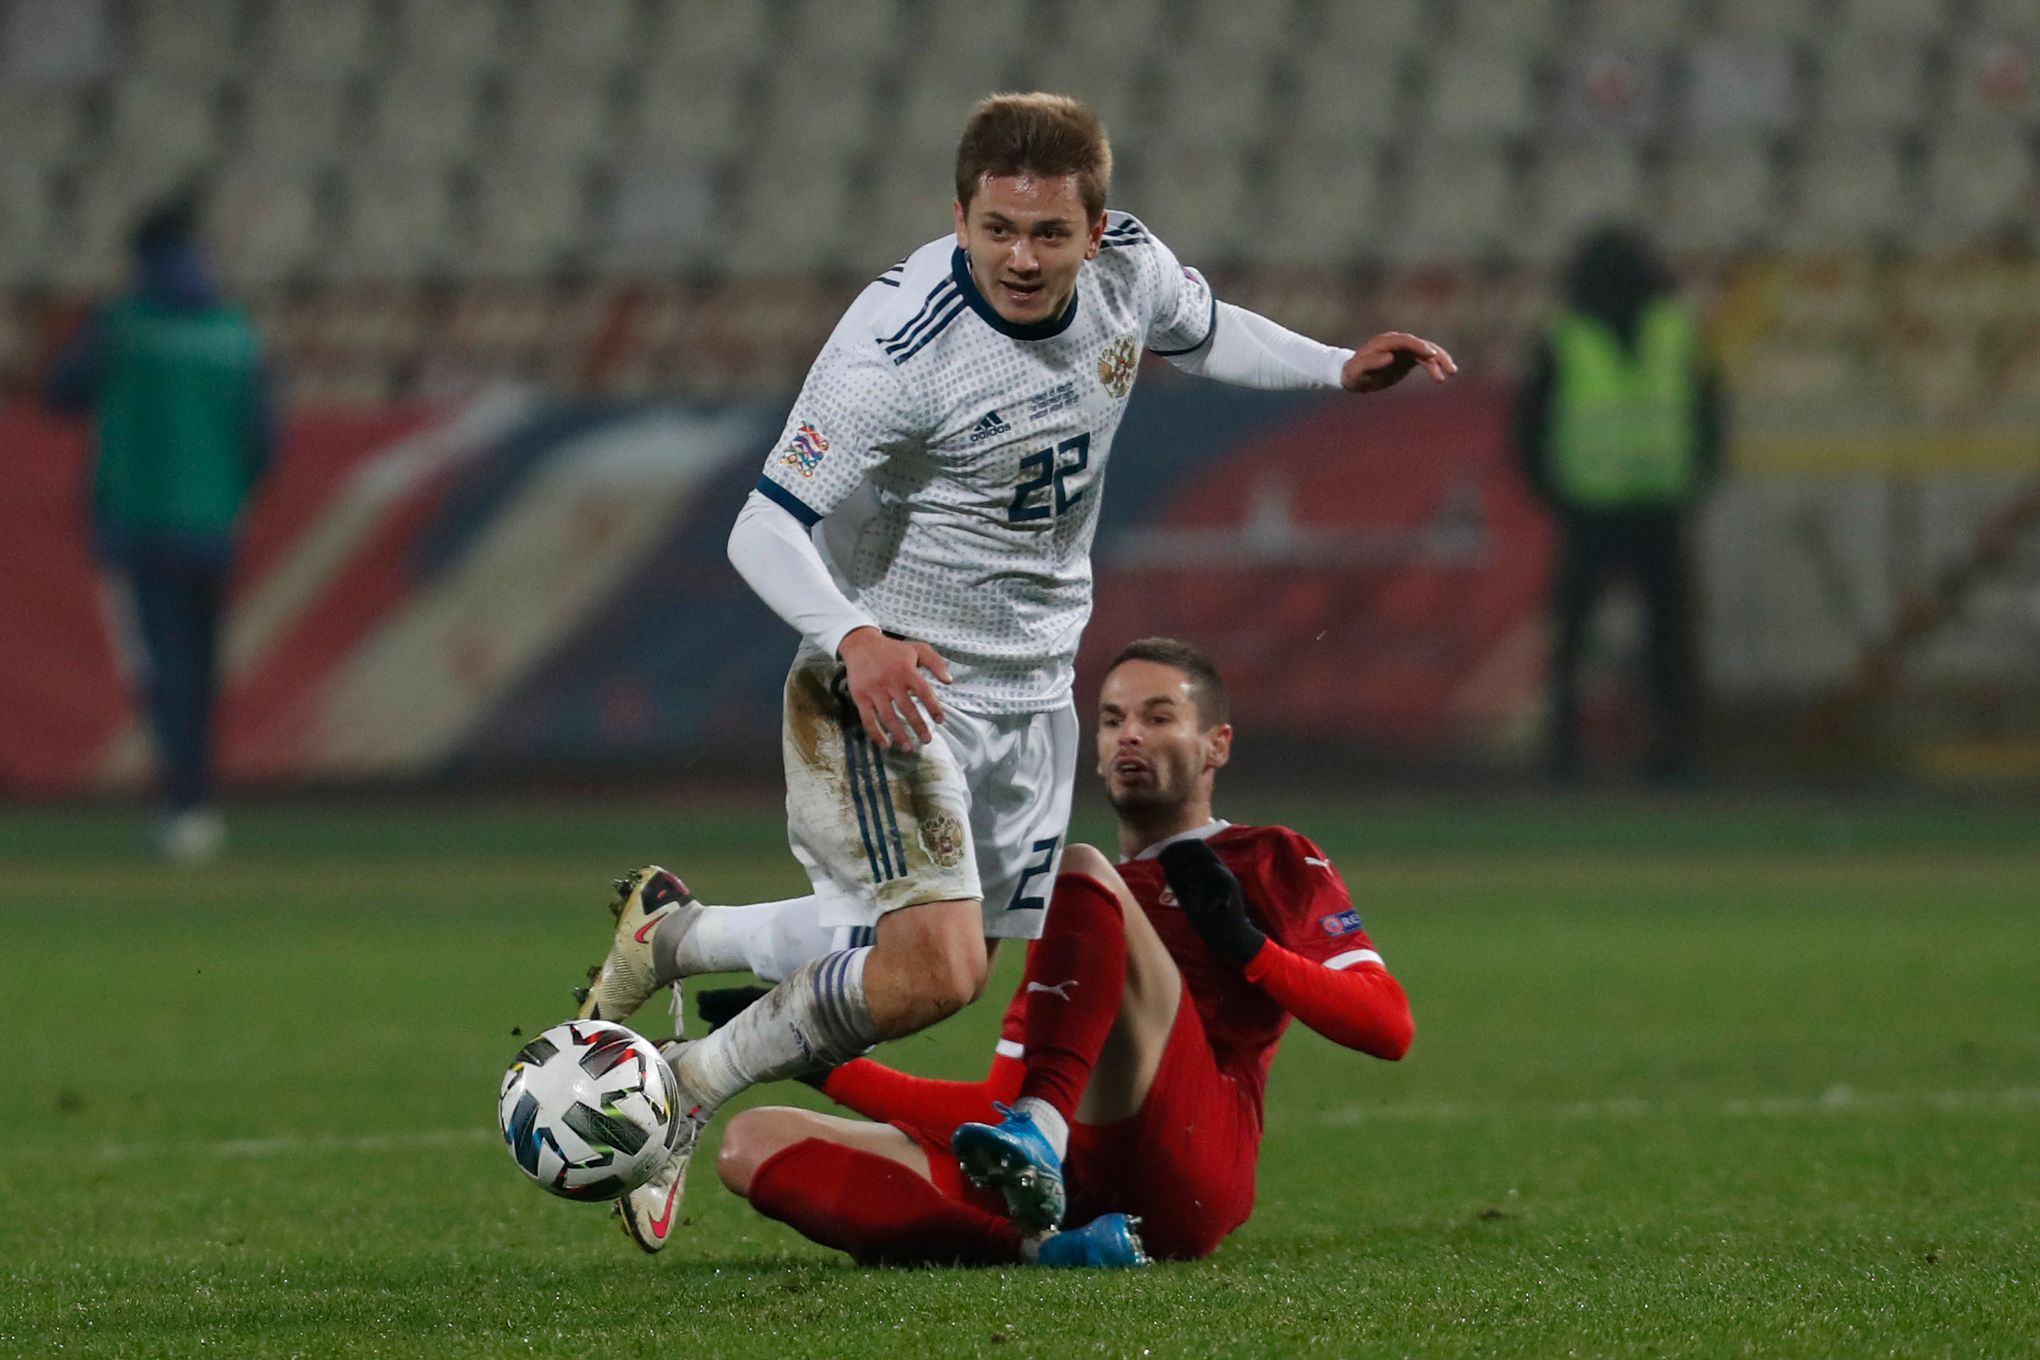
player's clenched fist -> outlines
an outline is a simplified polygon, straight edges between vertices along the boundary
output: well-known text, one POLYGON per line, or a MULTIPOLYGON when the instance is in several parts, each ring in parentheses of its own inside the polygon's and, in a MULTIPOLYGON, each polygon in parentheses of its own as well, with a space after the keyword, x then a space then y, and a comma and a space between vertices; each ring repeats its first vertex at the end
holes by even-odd
POLYGON ((1373 392, 1392 386, 1416 367, 1422 366, 1438 383, 1457 373, 1456 363, 1442 347, 1405 332, 1388 332, 1373 337, 1348 360, 1341 371, 1341 385, 1351 392, 1373 392))
POLYGON ((928 644, 895 639, 870 626, 846 634, 837 652, 845 667, 845 685, 872 742, 882 749, 911 749, 932 739, 928 718, 941 723, 945 714, 928 676, 949 684, 952 679, 946 661, 928 644))
POLYGON ((1240 884, 1209 844, 1199 838, 1170 843, 1158 855, 1170 888, 1191 926, 1215 955, 1242 968, 1260 952, 1268 937, 1249 920, 1240 884))

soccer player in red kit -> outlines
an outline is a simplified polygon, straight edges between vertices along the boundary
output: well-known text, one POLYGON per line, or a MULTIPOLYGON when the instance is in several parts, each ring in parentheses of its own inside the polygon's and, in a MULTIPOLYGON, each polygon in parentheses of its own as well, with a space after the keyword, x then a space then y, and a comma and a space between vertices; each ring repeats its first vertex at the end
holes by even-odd
POLYGON ((1308 839, 1289 828, 1236 826, 1212 816, 1214 775, 1228 761, 1232 736, 1222 678, 1200 650, 1170 639, 1150 639, 1129 645, 1109 667, 1100 698, 1097 759, 1120 824, 1118 865, 1091 847, 1071 846, 1060 868, 1045 934, 1032 947, 990 1071, 982 1082, 924 1080, 860 1058, 830 1071, 820 1089, 876 1124, 781 1107, 747 1111, 729 1124, 717 1163, 723 1182, 765 1214, 863 1261, 1132 1265, 1152 1256, 1186 1260, 1207 1255, 1251 1213, 1268 1069, 1292 1017, 1339 1043, 1387 1060, 1400 1059, 1414 1034, 1406 997, 1374 948, 1331 861, 1308 839), (1065 1217, 1086 1227, 1058 1231, 1065 1217))

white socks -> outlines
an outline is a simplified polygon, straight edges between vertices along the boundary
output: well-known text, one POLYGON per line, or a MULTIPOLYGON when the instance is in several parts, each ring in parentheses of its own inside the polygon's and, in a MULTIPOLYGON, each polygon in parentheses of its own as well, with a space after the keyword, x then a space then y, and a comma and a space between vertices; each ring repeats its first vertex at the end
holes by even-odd
POLYGON ((667 980, 709 973, 749 971, 769 982, 784 979, 802 964, 831 951, 837 929, 819 925, 820 900, 812 895, 795 899, 740 906, 701 905, 675 913, 661 924, 653 938, 656 975, 667 980))
POLYGON ((879 1039, 864 997, 864 970, 871 948, 864 947, 827 955, 807 963, 725 1026, 688 1047, 674 1067, 682 1085, 701 1106, 703 1119, 749 1086, 840 1064, 862 1053, 879 1039))
POLYGON ((1067 1155, 1068 1129, 1065 1119, 1050 1103, 1037 1097, 1025 1097, 1015 1101, 1012 1107, 1016 1113, 1028 1114, 1054 1150, 1059 1159, 1067 1155))

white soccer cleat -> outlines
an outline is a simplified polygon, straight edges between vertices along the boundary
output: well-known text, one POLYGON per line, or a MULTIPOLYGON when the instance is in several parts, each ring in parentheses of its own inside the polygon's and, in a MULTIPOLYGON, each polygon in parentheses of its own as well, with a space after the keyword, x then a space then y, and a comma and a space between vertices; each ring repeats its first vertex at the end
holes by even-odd
MULTIPOLYGON (((609 909, 618 918, 611 947, 602 965, 590 971, 588 988, 576 990, 579 1003, 577 1018, 624 1022, 661 986, 656 978, 652 936, 675 913, 691 911, 697 904, 684 883, 669 871, 653 864, 615 881, 616 896, 609 909)), ((677 1006, 678 980, 673 982, 677 1006)))
MULTIPOLYGON (((683 1197, 686 1170, 707 1121, 698 1104, 676 1113, 677 1136, 667 1160, 652 1177, 617 1201, 616 1214, 625 1233, 647 1254, 662 1250, 678 1220, 678 1211, 683 1197)), ((671 1068, 690 1041, 677 1039, 660 1044, 660 1052, 671 1068)))

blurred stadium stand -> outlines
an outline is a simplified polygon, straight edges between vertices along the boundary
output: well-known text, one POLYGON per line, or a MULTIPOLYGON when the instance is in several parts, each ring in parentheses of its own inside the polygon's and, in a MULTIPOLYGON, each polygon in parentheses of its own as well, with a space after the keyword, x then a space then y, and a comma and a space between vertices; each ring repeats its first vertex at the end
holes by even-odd
POLYGON ((1583 227, 1616 218, 1648 225, 1708 311, 1733 391, 1734 478, 1710 514, 1709 665, 1718 683, 1749 693, 1876 692, 1927 617, 1968 621, 1907 655, 1958 680, 1972 713, 2040 735, 2030 680, 2040 659, 2034 512, 2020 494, 2040 469, 2040 8, 2030 0, 1268 0, 1117 0, 974 4, 875 0, 0 0, 0 383, 21 393, 82 305, 118 282, 125 228, 141 206, 176 184, 208 181, 222 263, 273 339, 299 410, 367 410, 468 397, 505 378, 578 399, 783 399, 859 282, 946 226, 949 167, 962 114, 988 89, 1045 85, 1089 98, 1107 118, 1121 160, 1114 205, 1139 213, 1230 298, 1329 339, 1405 324, 1447 340, 1470 373, 1506 377, 1549 312, 1554 269, 1583 227), (1733 550, 1759 532, 1787 545, 1771 556, 1733 550))

